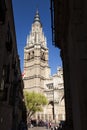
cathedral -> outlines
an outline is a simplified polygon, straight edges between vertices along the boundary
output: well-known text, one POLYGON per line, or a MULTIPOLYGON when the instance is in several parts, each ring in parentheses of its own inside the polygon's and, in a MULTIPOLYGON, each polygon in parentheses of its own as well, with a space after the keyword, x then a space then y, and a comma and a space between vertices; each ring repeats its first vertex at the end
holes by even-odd
POLYGON ((24 89, 30 92, 30 91, 34 91, 38 93, 43 93, 47 98, 49 102, 49 104, 43 108, 43 112, 40 112, 36 114, 34 118, 37 119, 46 120, 50 121, 49 120, 53 121, 54 119, 57 123, 58 122, 62 120, 65 120, 65 110, 64 95, 64 91, 63 76, 63 72, 62 67, 58 67, 57 72, 57 73, 52 76, 51 77, 50 71, 51 71, 48 63, 49 59, 49 51, 47 47, 47 43, 46 38, 43 31, 42 24, 40 20, 40 18, 38 10, 37 9, 34 19, 31 29, 29 36, 28 34, 27 36, 26 45, 24 48, 24 74, 23 78, 24 84, 24 89))

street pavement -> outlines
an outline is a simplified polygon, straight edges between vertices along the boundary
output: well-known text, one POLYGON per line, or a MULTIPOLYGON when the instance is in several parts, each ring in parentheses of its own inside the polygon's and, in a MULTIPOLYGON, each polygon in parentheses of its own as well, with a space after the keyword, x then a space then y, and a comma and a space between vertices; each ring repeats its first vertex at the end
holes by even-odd
POLYGON ((32 128, 28 128, 28 130, 51 130, 46 128, 47 127, 34 127, 32 128))
POLYGON ((46 126, 42 127, 39 126, 35 127, 28 128, 28 130, 54 130, 54 127, 58 126, 58 123, 52 123, 51 126, 51 128, 47 128, 46 126))

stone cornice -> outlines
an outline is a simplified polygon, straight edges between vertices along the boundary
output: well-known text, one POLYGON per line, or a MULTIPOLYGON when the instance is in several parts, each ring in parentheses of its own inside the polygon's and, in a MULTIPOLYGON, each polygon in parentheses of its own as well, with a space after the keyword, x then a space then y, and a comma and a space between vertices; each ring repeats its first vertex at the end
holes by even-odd
POLYGON ((24 80, 27 80, 36 78, 40 78, 44 80, 45 80, 45 77, 44 77, 40 75, 34 75, 32 76, 24 77, 24 80))

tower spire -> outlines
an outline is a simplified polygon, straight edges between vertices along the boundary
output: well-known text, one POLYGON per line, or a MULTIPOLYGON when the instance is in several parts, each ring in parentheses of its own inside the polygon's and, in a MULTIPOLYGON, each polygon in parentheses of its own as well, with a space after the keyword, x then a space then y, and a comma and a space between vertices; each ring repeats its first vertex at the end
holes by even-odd
POLYGON ((41 23, 40 20, 40 18, 39 13, 37 8, 36 13, 34 19, 34 23, 37 22, 41 23))

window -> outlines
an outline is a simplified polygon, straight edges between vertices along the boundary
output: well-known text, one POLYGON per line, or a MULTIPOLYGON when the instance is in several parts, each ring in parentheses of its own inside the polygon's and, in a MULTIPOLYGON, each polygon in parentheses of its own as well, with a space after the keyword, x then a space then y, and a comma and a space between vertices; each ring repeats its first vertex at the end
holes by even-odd
POLYGON ((53 83, 49 83, 48 85, 47 83, 47 88, 49 89, 53 89, 53 83))
POLYGON ((1 82, 0 89, 0 91, 3 91, 4 89, 4 82, 5 70, 3 69, 1 82))
POLYGON ((31 59, 35 58, 34 57, 34 51, 32 51, 31 54, 31 59))
POLYGON ((0 100, 3 101, 7 100, 7 94, 8 88, 6 83, 8 79, 9 76, 7 72, 8 72, 7 68, 8 70, 7 66, 4 66, 2 72, 2 77, 0 87, 0 100))
POLYGON ((43 52, 41 52, 41 60, 44 60, 45 62, 45 53, 43 52))
POLYGON ((30 52, 28 54, 27 60, 33 59, 34 57, 34 51, 30 52))
POLYGON ((30 60, 30 53, 28 53, 27 60, 30 60))

